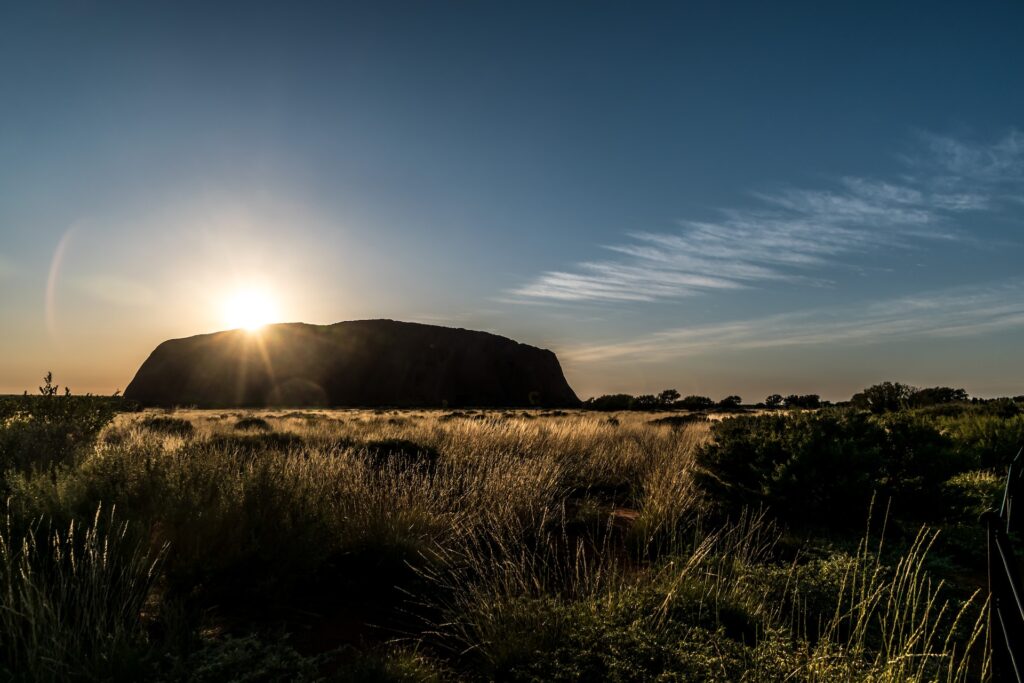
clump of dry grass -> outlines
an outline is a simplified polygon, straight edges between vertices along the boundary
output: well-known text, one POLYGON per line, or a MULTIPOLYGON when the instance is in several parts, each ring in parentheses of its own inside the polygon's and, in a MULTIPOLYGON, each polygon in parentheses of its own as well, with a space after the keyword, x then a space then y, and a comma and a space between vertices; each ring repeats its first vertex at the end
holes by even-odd
POLYGON ((862 540, 855 555, 847 562, 839 583, 835 611, 823 626, 817 646, 809 650, 806 665, 807 681, 835 681, 837 669, 847 675, 856 674, 858 678, 882 681, 967 680, 977 674, 986 679, 988 660, 980 650, 984 638, 986 607, 977 605, 981 591, 977 591, 957 608, 942 598, 942 582, 934 582, 924 569, 927 555, 938 535, 937 531, 922 528, 893 568, 882 563, 882 538, 874 549, 869 532, 862 540), (972 663, 981 670, 970 670, 972 663))

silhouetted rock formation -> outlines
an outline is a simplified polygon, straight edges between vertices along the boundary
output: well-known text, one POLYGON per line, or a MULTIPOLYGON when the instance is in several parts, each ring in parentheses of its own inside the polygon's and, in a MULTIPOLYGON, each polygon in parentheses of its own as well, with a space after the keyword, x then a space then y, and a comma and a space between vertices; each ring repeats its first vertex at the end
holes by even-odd
POLYGON ((579 400, 566 381, 554 353, 484 332, 386 320, 365 320, 322 326, 294 323, 270 325, 256 333, 234 330, 167 341, 156 347, 124 392, 124 396, 143 405, 217 407, 301 406, 373 406, 424 407, 459 406, 504 407, 536 405, 562 407, 579 405, 579 400))

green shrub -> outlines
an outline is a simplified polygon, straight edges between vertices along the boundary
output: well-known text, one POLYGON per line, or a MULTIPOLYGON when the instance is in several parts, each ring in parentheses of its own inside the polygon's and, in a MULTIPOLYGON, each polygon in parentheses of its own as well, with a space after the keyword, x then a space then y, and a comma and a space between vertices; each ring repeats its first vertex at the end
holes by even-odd
POLYGON ((968 414, 975 414, 979 412, 978 406, 970 403, 949 403, 947 404, 939 404, 916 408, 912 410, 913 414, 921 417, 934 419, 939 418, 945 418, 958 417, 968 414))
POLYGON ((666 596, 644 591, 616 596, 610 604, 600 600, 564 603, 548 598, 514 601, 506 606, 502 621, 494 624, 479 671, 489 680, 532 681, 637 681, 664 680, 736 681, 748 670, 752 652, 742 641, 728 636, 725 628, 713 626, 716 616, 711 609, 701 609, 694 596, 673 596, 670 618, 658 627, 650 623, 650 616, 662 606, 666 596))
POLYGON ((52 383, 52 374, 47 373, 39 395, 14 398, 3 401, 0 411, 0 472, 11 469, 22 470, 46 470, 76 461, 85 450, 91 447, 100 431, 110 422, 117 410, 117 399, 106 397, 72 396, 66 388, 63 395, 58 394, 58 387, 52 383))
POLYGON ((698 451, 696 459, 700 471, 696 474, 698 485, 710 494, 713 501, 728 510, 769 505, 778 514, 794 521, 812 520, 849 525, 862 520, 875 484, 872 474, 879 471, 882 454, 878 431, 866 417, 860 414, 804 414, 745 416, 719 422, 712 427, 712 441, 698 451))
POLYGON ((740 417, 720 422, 712 426, 712 441, 697 452, 698 483, 722 508, 736 510, 744 506, 769 505, 775 513, 793 522, 842 527, 860 523, 873 496, 892 497, 906 516, 927 518, 934 515, 933 505, 941 495, 941 484, 964 464, 957 456, 949 439, 925 422, 903 413, 876 418, 860 411, 833 411, 784 415, 775 414, 740 417))
POLYGON ((1000 507, 1006 478, 989 470, 975 470, 958 474, 948 480, 944 485, 946 496, 949 501, 952 514, 956 517, 979 526, 978 521, 983 512, 1000 507))
POLYGON ((960 459, 972 465, 966 469, 985 468, 993 468, 1002 473, 1024 445, 1024 414, 1007 418, 973 413, 968 413, 955 418, 940 419, 938 424, 950 438, 960 459))
POLYGON ((439 683, 447 678, 439 668, 423 656, 413 651, 395 648, 373 649, 366 651, 352 650, 338 654, 343 659, 331 680, 349 683, 439 683))
POLYGON ((882 431, 883 441, 881 471, 876 482, 877 491, 883 496, 892 497, 896 512, 902 517, 921 520, 943 520, 942 509, 949 503, 943 495, 942 486, 949 477, 973 467, 973 460, 959 456, 951 439, 939 431, 933 423, 905 412, 900 412, 879 417, 875 421, 882 431))
POLYGON ((303 656, 287 643, 281 640, 268 642, 252 634, 242 637, 211 641, 183 660, 174 661, 171 671, 160 678, 168 683, 311 683, 324 680, 319 674, 320 658, 303 656))
POLYGON ((1018 416, 1024 411, 1018 403, 1010 398, 1002 397, 982 403, 979 407, 979 413, 1001 418, 1009 418, 1018 416))

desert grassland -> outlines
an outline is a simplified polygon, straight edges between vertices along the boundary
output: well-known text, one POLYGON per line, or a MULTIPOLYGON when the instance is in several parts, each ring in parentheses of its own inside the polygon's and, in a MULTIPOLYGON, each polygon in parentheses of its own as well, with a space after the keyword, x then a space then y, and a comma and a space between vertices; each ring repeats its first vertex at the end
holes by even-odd
POLYGON ((871 681, 976 680, 984 677, 982 600, 967 591, 950 595, 927 569, 933 530, 911 531, 893 552, 862 527, 847 541, 807 546, 781 531, 768 513, 751 507, 723 511, 698 484, 695 455, 713 439, 711 421, 653 424, 660 414, 559 411, 178 410, 120 414, 82 451, 49 469, 22 468, 6 474, 8 524, 0 536, 0 570, 5 596, 0 618, 5 673, 19 680, 740 680, 871 681))

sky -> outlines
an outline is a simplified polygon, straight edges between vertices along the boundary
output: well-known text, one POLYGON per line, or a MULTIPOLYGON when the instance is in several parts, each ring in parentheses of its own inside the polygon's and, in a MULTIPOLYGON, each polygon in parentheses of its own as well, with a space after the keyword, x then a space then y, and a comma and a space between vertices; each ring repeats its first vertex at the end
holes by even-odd
POLYGON ((124 3, 91 1, 0 2, 0 393, 34 390, 47 370, 77 393, 122 390, 159 341, 228 328, 239 292, 262 292, 271 320, 321 323, 384 317, 480 329, 555 350, 577 394, 679 392, 758 401, 770 393, 815 393, 837 400, 878 381, 957 386, 979 396, 1024 395, 1024 5, 1018 2, 682 2, 124 3))

